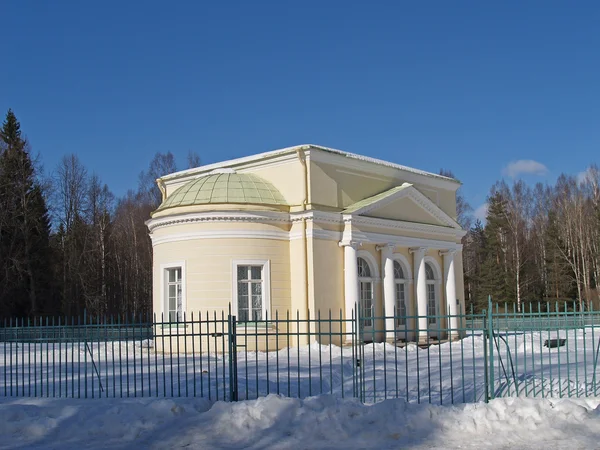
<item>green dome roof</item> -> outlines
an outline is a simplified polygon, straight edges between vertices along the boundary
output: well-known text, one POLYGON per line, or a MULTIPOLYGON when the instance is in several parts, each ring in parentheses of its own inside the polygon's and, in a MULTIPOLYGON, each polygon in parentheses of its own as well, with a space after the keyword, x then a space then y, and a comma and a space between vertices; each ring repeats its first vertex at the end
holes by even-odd
POLYGON ((211 174, 198 178, 187 183, 176 190, 159 206, 158 211, 174 207, 214 204, 233 203, 275 205, 288 205, 281 193, 269 182, 256 175, 247 173, 236 173, 232 171, 228 172, 211 174))

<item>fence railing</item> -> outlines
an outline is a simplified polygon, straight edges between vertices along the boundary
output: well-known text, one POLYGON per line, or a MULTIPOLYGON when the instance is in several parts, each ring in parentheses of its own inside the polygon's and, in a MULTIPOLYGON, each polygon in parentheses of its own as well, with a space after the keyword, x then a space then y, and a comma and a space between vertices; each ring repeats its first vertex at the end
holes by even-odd
POLYGON ((600 345, 599 315, 593 311, 520 312, 497 308, 491 305, 481 314, 418 316, 347 317, 340 312, 312 313, 307 316, 277 313, 261 322, 239 322, 235 316, 222 312, 183 315, 181 322, 168 322, 156 317, 131 320, 94 318, 89 325, 87 319, 4 321, 0 331, 0 395, 9 396, 97 398, 116 397, 204 397, 214 400, 252 399, 272 393, 299 398, 322 394, 357 398, 368 404, 391 398, 402 398, 410 402, 424 402, 441 404, 486 401, 497 396, 572 397, 599 395, 596 372, 600 345))

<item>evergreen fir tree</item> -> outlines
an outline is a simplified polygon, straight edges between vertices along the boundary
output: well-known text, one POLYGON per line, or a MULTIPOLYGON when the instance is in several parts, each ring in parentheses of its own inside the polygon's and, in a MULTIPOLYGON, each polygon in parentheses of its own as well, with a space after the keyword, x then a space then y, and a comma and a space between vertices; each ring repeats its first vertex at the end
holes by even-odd
POLYGON ((0 209, 3 213, 0 228, 0 313, 5 316, 22 316, 40 313, 49 307, 52 302, 51 250, 49 240, 50 226, 46 202, 40 185, 37 181, 34 167, 27 149, 27 143, 21 136, 20 124, 10 109, 0 131, 0 141, 2 145, 2 152, 0 156, 0 209))
POLYGON ((507 244, 508 226, 506 222, 504 201, 499 193, 495 192, 488 200, 488 213, 486 218, 485 237, 486 246, 484 250, 483 261, 481 271, 481 289, 486 302, 488 295, 491 295, 494 302, 501 302, 514 301, 514 297, 509 287, 507 269, 507 244))

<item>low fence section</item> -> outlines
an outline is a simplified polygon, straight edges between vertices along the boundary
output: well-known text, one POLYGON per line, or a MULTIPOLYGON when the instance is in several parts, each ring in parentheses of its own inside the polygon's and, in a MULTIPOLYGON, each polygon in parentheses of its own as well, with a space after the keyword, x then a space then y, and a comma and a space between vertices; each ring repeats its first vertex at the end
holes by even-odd
POLYGON ((323 394, 358 398, 365 403, 374 403, 390 398, 402 398, 409 402, 444 404, 484 401, 500 396, 557 397, 599 396, 596 372, 600 347, 599 315, 593 311, 576 312, 569 305, 541 306, 536 312, 509 310, 490 303, 486 311, 469 314, 425 316, 344 316, 341 311, 306 315, 278 314, 261 322, 239 322, 234 315, 224 312, 183 315, 178 322, 169 322, 156 318, 114 319, 86 318, 78 319, 6 320, 0 328, 0 395, 9 396, 94 398, 133 397, 204 397, 214 400, 236 401, 274 394, 300 398, 323 394))

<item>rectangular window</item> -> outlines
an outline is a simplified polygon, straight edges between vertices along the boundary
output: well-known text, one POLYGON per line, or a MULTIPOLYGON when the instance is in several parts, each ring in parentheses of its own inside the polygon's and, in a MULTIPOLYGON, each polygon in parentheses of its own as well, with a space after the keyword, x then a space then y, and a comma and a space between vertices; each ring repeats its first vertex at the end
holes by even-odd
POLYGON ((436 312, 437 314, 436 307, 436 303, 435 284, 427 284, 427 288, 428 310, 428 324, 437 324, 436 312))
POLYGON ((364 327, 373 327, 373 288, 371 282, 360 282, 360 297, 362 308, 362 322, 364 327))
POLYGON ((396 318, 396 326, 398 327, 406 325, 406 314, 405 291, 405 283, 396 283, 396 312, 395 310, 396 318))
POLYGON ((165 269, 166 301, 166 308, 168 320, 170 322, 174 322, 183 320, 183 308, 182 267, 173 267, 165 269))
POLYGON ((263 294, 264 276, 263 278, 264 266, 260 265, 237 265, 237 310, 238 316, 237 320, 241 322, 256 322, 264 320, 265 303, 263 294))

